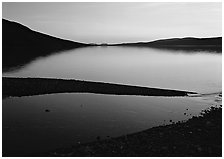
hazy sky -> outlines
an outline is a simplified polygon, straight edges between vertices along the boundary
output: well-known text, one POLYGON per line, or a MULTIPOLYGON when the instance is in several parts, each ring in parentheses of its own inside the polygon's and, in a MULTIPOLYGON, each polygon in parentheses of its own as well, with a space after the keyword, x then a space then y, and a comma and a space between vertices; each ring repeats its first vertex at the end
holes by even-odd
POLYGON ((28 2, 24 3, 18 2, 3 2, 3 18, 19 22, 35 30, 59 37, 76 41, 101 43, 106 42, 112 43, 142 41, 149 41, 162 38, 179 37, 187 37, 191 36, 196 37, 204 37, 221 36, 222 23, 221 12, 222 7, 221 3, 208 3, 202 2, 198 3, 182 2, 176 3, 172 2, 166 3, 162 2, 158 3, 153 2, 143 3, 132 2, 104 3, 95 2, 89 3, 72 2, 68 3, 59 2, 55 3, 51 2, 38 2, 40 3, 28 2))

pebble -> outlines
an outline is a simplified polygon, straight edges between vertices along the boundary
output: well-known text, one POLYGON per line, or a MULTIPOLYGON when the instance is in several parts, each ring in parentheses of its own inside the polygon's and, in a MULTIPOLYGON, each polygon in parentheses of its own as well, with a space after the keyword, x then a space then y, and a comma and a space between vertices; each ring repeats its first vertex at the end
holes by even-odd
POLYGON ((45 112, 50 112, 50 110, 48 109, 46 109, 45 112))
POLYGON ((168 148, 165 146, 162 147, 163 150, 167 150, 168 148))
POLYGON ((203 149, 199 146, 198 145, 197 149, 200 153, 202 150, 203 149))
POLYGON ((210 126, 208 125, 211 125, 211 123, 212 122, 208 121, 207 120, 206 125, 210 126))
POLYGON ((96 136, 98 137, 95 139, 100 140, 100 136, 96 136))

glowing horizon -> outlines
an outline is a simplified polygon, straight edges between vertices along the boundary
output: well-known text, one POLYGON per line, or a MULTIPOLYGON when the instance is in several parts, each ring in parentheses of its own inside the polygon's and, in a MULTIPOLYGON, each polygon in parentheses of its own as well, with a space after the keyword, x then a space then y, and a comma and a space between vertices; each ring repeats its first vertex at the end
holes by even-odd
POLYGON ((31 2, 3 2, 3 18, 9 20, 18 22, 34 30, 47 34, 69 40, 88 43, 115 43, 126 42, 149 41, 170 38, 196 37, 200 38, 207 37, 217 37, 222 36, 222 8, 221 3, 217 2, 214 3, 210 2, 207 3, 203 2, 197 3, 185 2, 187 3, 179 2, 158 2, 122 3, 106 3, 94 2, 90 3, 72 2, 31 2))

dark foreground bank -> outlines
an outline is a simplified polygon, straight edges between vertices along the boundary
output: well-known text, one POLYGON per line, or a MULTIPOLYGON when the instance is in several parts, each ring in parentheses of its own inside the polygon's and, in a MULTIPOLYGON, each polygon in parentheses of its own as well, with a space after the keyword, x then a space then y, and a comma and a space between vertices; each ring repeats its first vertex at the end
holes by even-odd
POLYGON ((98 141, 90 143, 84 144, 77 144, 72 147, 68 148, 60 149, 53 151, 49 153, 39 154, 34 154, 34 156, 62 156, 66 157, 75 156, 93 156, 98 157, 102 156, 107 157, 124 156, 128 157, 146 156, 163 157, 176 156, 180 157, 193 156, 197 157, 200 156, 206 156, 215 157, 222 156, 222 107, 211 107, 211 108, 202 112, 200 116, 192 118, 185 122, 174 123, 170 125, 155 127, 144 131, 116 138, 112 138, 105 140, 101 141, 99 136, 98 141))
POLYGON ((157 96, 185 96, 190 93, 196 94, 193 92, 182 91, 174 90, 160 89, 156 88, 151 88, 136 86, 124 85, 99 82, 95 82, 75 80, 54 79, 40 78, 13 78, 3 77, 2 80, 3 94, 3 98, 11 96, 26 96, 46 94, 57 93, 86 93, 112 94, 119 95, 134 95, 157 96))

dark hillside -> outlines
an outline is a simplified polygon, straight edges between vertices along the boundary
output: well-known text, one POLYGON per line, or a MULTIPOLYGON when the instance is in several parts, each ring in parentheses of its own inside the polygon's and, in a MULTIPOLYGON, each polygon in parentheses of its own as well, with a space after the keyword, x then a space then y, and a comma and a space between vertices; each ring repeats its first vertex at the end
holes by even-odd
POLYGON ((36 57, 49 55, 50 53, 65 50, 81 47, 87 46, 89 45, 85 44, 74 42, 67 40, 65 40, 47 35, 34 31, 18 23, 9 21, 4 19, 2 19, 2 41, 3 51, 2 49, 3 57, 3 71, 5 71, 10 68, 20 66, 35 59, 36 57))
POLYGON ((187 38, 178 38, 166 39, 158 40, 150 42, 145 42, 129 43, 115 44, 118 46, 129 46, 148 47, 164 49, 181 50, 191 51, 193 50, 200 51, 210 51, 221 52, 222 50, 222 37, 206 38, 195 38, 189 37, 187 38))

